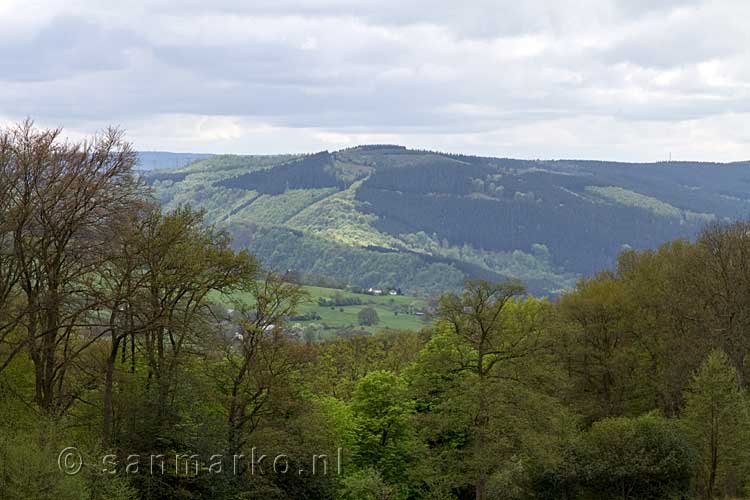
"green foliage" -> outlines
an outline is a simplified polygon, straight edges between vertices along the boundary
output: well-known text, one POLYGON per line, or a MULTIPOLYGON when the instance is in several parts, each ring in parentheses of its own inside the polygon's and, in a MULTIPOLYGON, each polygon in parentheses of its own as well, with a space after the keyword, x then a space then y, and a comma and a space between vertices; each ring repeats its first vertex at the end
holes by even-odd
MULTIPOLYGON (((585 162, 528 162, 444 155, 384 145, 300 157, 268 158, 213 157, 173 172, 155 172, 150 178, 173 207, 163 212, 131 181, 129 148, 114 157, 106 143, 98 152, 37 159, 56 135, 32 132, 28 123, 0 142, 0 194, 25 186, 35 198, 0 196, 0 472, 1 498, 153 500, 326 499, 678 499, 694 492, 706 498, 747 495, 750 456, 740 444, 750 436, 746 395, 749 373, 750 223, 706 227, 696 242, 677 241, 650 252, 625 251, 615 269, 582 281, 558 301, 535 300, 518 281, 504 281, 499 271, 522 274, 546 287, 570 278, 560 267, 579 266, 593 254, 571 255, 563 249, 587 230, 597 246, 615 234, 619 245, 634 228, 600 228, 596 217, 625 214, 612 225, 638 223, 637 230, 664 238, 664 227, 693 227, 679 189, 671 189, 663 201, 652 189, 666 186, 668 167, 638 187, 623 166, 610 165, 606 173, 585 162), (373 296, 299 285, 303 277, 331 271, 336 281, 392 287, 407 280, 412 291, 443 289, 440 299, 409 296, 373 296), (289 474, 258 463, 216 475, 207 473, 209 457, 215 454, 284 456, 289 474), (164 475, 102 470, 100 460, 106 452, 123 465, 132 453, 170 456, 164 475), (269 266, 293 272, 261 274, 253 256, 233 250, 228 234, 208 223, 237 216, 255 220, 233 225, 239 247, 261 248, 269 266), (45 175, 77 174, 75 186, 98 186, 113 212, 98 211, 99 194, 85 203, 45 175), (104 189, 86 167, 92 154, 102 161, 121 159, 118 181, 104 189), (84 461, 81 473, 69 477, 57 470, 56 456, 64 446, 77 446, 84 461), (579 212, 593 216, 587 228, 543 226, 537 218, 554 206, 553 223, 579 212), (346 241, 379 242, 380 248, 356 248, 312 236, 312 226, 346 241), (170 458, 176 454, 198 456, 198 472, 181 474, 170 458), (92 206, 82 227, 66 211, 92 206), (178 204, 183 201, 205 204, 206 212, 178 204), (427 310, 434 321, 421 322, 414 313, 427 310), (490 220, 494 231, 475 230, 490 220), (679 221, 663 204, 681 211, 679 221), (599 203, 607 194, 619 203, 599 203), (585 212, 592 201, 601 212, 585 212)), ((697 194, 702 212, 724 214, 731 208, 697 194)), ((702 178, 699 166, 682 165, 685 178, 702 178)), ((714 175, 732 177, 733 168, 714 175)))
POLYGON ((323 306, 321 307, 334 306, 338 307, 341 306, 362 305, 362 298, 357 296, 349 295, 348 296, 337 290, 332 297, 318 297, 318 305, 323 306))
POLYGON ((647 368, 648 359, 643 355, 644 347, 640 337, 629 326, 633 319, 631 298, 627 285, 606 272, 590 280, 582 280, 574 293, 564 294, 559 305, 566 327, 558 339, 558 351, 568 365, 571 379, 575 386, 575 393, 580 399, 575 402, 579 410, 591 420, 614 416, 639 414, 649 409, 654 397, 649 383, 643 376, 647 368))
POLYGON ((371 307, 367 307, 360 310, 358 314, 358 320, 360 325, 366 326, 370 326, 378 324, 380 320, 377 311, 371 307))
POLYGON ((557 372, 548 357, 545 323, 549 317, 549 304, 532 299, 516 300, 524 291, 517 283, 497 284, 469 282, 463 296, 449 295, 442 297, 436 332, 408 373, 417 400, 418 418, 424 441, 431 444, 427 463, 420 473, 430 487, 444 491, 446 485, 440 485, 440 477, 447 478, 449 491, 473 490, 478 498, 491 498, 501 491, 522 490, 523 485, 517 474, 519 461, 554 464, 553 451, 562 448, 561 438, 569 434, 574 420, 555 397, 562 374, 557 372))
POLYGON ((315 345, 318 361, 304 373, 310 387, 316 394, 333 396, 342 400, 350 400, 358 382, 371 371, 384 370, 396 374, 400 374, 406 371, 417 357, 424 344, 424 337, 412 331, 383 330, 371 336, 356 336, 337 339, 315 345))
POLYGON ((683 498, 689 494, 693 456, 684 436, 677 429, 674 423, 653 414, 634 418, 612 418, 596 422, 574 447, 575 479, 590 498, 651 499, 655 500, 683 498))
POLYGON ((290 227, 313 233, 343 244, 348 246, 361 247, 375 246, 385 248, 398 248, 400 244, 399 240, 376 230, 372 224, 378 218, 374 215, 366 214, 359 210, 359 204, 356 200, 356 192, 362 181, 352 183, 346 190, 335 193, 316 203, 311 204, 288 221, 290 227))
POLYGON ((389 484, 384 481, 381 475, 376 469, 368 468, 357 472, 345 478, 342 482, 341 500, 389 500, 399 498, 398 493, 398 487, 389 484))
POLYGON ((405 478, 407 471, 409 455, 415 451, 408 420, 413 410, 413 406, 408 396, 406 384, 401 377, 386 371, 372 371, 359 381, 353 395, 351 405, 355 432, 352 453, 352 463, 360 469, 376 467, 387 481, 394 483, 405 478))
POLYGON ((336 191, 332 188, 323 188, 319 189, 305 189, 288 190, 283 193, 273 195, 263 194, 255 198, 249 203, 244 204, 233 211, 230 217, 223 220, 226 224, 231 224, 232 220, 251 220, 260 224, 277 225, 282 225, 286 223, 307 206, 325 198, 336 191))
POLYGON ((597 195, 607 200, 627 206, 639 208, 651 212, 660 217, 675 218, 691 223, 697 222, 702 223, 707 223, 716 219, 715 215, 710 213, 698 213, 688 210, 681 210, 656 198, 618 187, 614 186, 586 186, 586 191, 597 195))
POLYGON ((706 222, 745 214, 750 207, 746 195, 736 190, 745 175, 739 165, 725 165, 720 169, 700 164, 638 165, 579 161, 547 162, 471 157, 410 150, 394 147, 364 147, 306 156, 213 156, 176 170, 146 173, 161 200, 169 209, 186 202, 205 208, 208 221, 226 224, 244 247, 258 226, 280 225, 298 232, 304 246, 317 246, 316 236, 328 241, 325 262, 338 261, 323 271, 320 256, 310 248, 304 260, 296 257, 295 243, 286 238, 251 248, 268 265, 279 271, 292 269, 334 277, 346 283, 368 286, 397 286, 403 289, 458 290, 466 277, 499 281, 512 276, 525 281, 533 293, 555 293, 572 287, 576 276, 610 266, 624 244, 634 248, 653 247, 669 239, 694 236, 706 222), (400 256, 402 276, 382 262, 370 264, 376 253, 351 249, 386 249, 400 256), (428 274, 420 271, 437 263, 446 264, 454 270, 433 268, 428 274), (545 255, 534 252, 535 245, 547 247, 545 255))
POLYGON ((682 216, 680 210, 670 205, 652 197, 647 196, 625 189, 614 186, 608 186, 604 187, 596 186, 587 186, 586 191, 596 194, 605 198, 627 206, 635 207, 650 211, 657 215, 664 217, 673 217, 678 218, 682 216))
POLYGON ((339 282, 361 287, 401 288, 411 295, 423 295, 444 290, 458 290, 462 285, 465 274, 452 263, 431 261, 414 254, 387 252, 345 246, 316 236, 297 232, 278 227, 270 228, 247 226, 234 221, 229 229, 233 235, 236 247, 249 249, 261 259, 264 265, 272 269, 297 270, 307 274, 332 278, 339 282))
MULTIPOLYGON (((224 177, 228 175, 234 175, 248 171, 253 171, 286 163, 300 158, 300 155, 234 155, 226 154, 224 155, 213 155, 207 158, 202 159, 180 168, 177 171, 190 174, 199 173, 211 173, 222 172, 224 177)), ((149 179, 149 174, 146 174, 146 178, 149 179)))
POLYGON ((61 449, 51 443, 47 445, 39 446, 35 439, 39 436, 27 435, 16 435, 4 434, 0 440, 0 490, 4 499, 11 500, 26 500, 30 498, 42 500, 78 500, 88 494, 88 489, 83 476, 65 476, 59 471, 55 460, 61 449))
POLYGON ((505 276, 524 280, 536 289, 543 286, 546 291, 554 293, 574 287, 576 276, 571 273, 565 273, 555 267, 552 261, 551 255, 546 245, 536 243, 532 244, 530 252, 515 250, 507 252, 489 251, 478 249, 466 243, 461 246, 452 246, 446 241, 442 242, 436 241, 437 233, 430 236, 422 231, 412 234, 403 234, 399 237, 411 250, 451 259, 455 261, 469 263, 492 272, 505 276))
MULTIPOLYGON (((136 491, 123 476, 102 473, 96 462, 98 455, 96 448, 78 447, 67 460, 61 459, 62 466, 71 474, 61 472, 58 460, 63 450, 80 441, 75 433, 62 430, 57 422, 36 416, 27 406, 15 407, 7 394, 0 394, 0 496, 5 500, 79 500, 83 498, 94 500, 137 500, 136 491), (76 469, 79 458, 83 461, 80 471, 76 469)), ((0 383, 8 380, 0 377, 0 383)))
POLYGON ((691 442, 697 453, 697 489, 704 498, 711 498, 715 495, 724 496, 738 496, 744 493, 748 486, 746 479, 750 465, 750 454, 746 447, 738 444, 745 442, 750 435, 750 416, 744 391, 740 388, 736 372, 724 351, 713 351, 705 360, 686 391, 683 421, 691 442))

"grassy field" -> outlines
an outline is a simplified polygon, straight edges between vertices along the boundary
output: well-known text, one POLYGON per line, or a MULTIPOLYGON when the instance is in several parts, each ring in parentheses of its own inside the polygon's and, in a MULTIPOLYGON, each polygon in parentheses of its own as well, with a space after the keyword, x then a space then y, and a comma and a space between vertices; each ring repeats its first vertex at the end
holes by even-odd
POLYGON ((419 330, 428 323, 414 313, 425 308, 427 303, 424 299, 408 296, 392 296, 388 295, 378 296, 362 294, 356 294, 342 290, 310 286, 304 286, 305 291, 309 294, 308 298, 299 308, 300 316, 315 312, 320 316, 320 320, 294 321, 301 326, 318 325, 326 329, 335 329, 352 327, 374 333, 385 328, 415 330, 419 330), (337 293, 345 298, 356 297, 362 301, 362 305, 336 306, 319 306, 319 298, 331 298, 337 293), (379 319, 379 323, 372 326, 358 326, 358 312, 365 307, 373 307, 377 312, 379 319))
POLYGON ((359 294, 333 289, 308 286, 304 288, 310 295, 309 301, 300 307, 300 313, 316 312, 321 316, 320 320, 301 323, 318 323, 330 327, 338 328, 350 326, 373 332, 386 328, 417 330, 428 324, 413 313, 425 307, 427 303, 423 299, 407 296, 378 296, 359 294), (339 306, 330 306, 326 307, 318 305, 318 298, 323 297, 331 297, 338 292, 344 297, 356 297, 363 301, 363 305, 339 306), (376 325, 367 327, 359 327, 357 315, 361 309, 370 306, 377 311, 380 322, 376 325))

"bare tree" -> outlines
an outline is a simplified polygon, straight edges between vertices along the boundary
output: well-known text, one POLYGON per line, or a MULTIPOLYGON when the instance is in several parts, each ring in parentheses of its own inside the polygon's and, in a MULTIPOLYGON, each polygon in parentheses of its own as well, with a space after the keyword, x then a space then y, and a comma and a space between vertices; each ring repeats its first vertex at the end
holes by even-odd
POLYGON ((19 270, 15 257, 13 247, 14 230, 11 221, 11 192, 19 181, 17 169, 13 168, 12 155, 12 138, 9 133, 5 132, 0 135, 0 357, 0 373, 23 347, 24 343, 17 330, 22 314, 22 308, 17 286, 19 278, 19 270))
POLYGON ((137 156, 118 129, 111 129, 82 143, 71 143, 61 139, 61 130, 39 130, 29 121, 2 133, 2 163, 4 200, 3 251, 12 249, 13 271, 4 273, 18 290, 23 312, 19 324, 26 332, 24 342, 35 368, 35 401, 45 413, 59 414, 71 405, 76 395, 66 384, 66 376, 72 362, 97 336, 92 313, 97 307, 97 297, 89 292, 98 279, 97 274, 109 257, 109 252, 103 251, 116 228, 115 224, 139 197, 143 191, 132 171, 137 156))

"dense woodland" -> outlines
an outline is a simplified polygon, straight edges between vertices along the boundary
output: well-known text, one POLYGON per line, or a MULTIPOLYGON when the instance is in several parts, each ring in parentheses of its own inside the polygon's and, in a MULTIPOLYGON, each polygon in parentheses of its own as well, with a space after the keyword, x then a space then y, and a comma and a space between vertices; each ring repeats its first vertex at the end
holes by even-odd
POLYGON ((149 171, 144 176, 165 208, 170 210, 186 204, 205 210, 206 221, 229 230, 238 248, 249 248, 269 267, 283 272, 287 269, 365 287, 399 287, 413 294, 459 291, 466 279, 504 280, 520 278, 534 295, 554 295, 575 285, 576 279, 616 265, 617 255, 625 249, 645 250, 677 238, 693 239, 706 223, 750 217, 748 163, 667 162, 646 164, 569 160, 537 161, 476 157, 406 149, 398 146, 373 145, 303 156, 212 156, 183 167, 149 171))
POLYGON ((622 252, 614 269, 580 281, 574 289, 553 300, 531 297, 519 281, 467 280, 462 291, 443 293, 437 301, 432 326, 417 331, 389 331, 316 343, 286 335, 286 322, 307 299, 303 288, 270 271, 247 251, 237 251, 226 232, 206 222, 204 212, 185 206, 164 210, 133 171, 136 155, 115 129, 83 143, 64 142, 58 130, 40 130, 27 123, 0 133, 0 496, 4 499, 200 499, 223 500, 262 499, 702 499, 750 496, 747 395, 750 373, 750 222, 708 224, 695 241, 676 240, 653 250, 622 252), (166 467, 150 467, 151 456, 163 456, 166 467), (74 446, 79 454, 61 459, 60 451, 74 446))

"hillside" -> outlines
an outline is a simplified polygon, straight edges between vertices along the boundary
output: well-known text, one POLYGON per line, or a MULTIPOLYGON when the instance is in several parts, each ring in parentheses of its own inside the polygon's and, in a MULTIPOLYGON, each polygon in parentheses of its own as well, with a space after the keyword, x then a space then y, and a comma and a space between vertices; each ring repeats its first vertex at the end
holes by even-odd
POLYGON ((166 168, 175 168, 182 167, 191 163, 212 156, 208 154, 190 153, 176 153, 156 151, 139 151, 138 154, 137 168, 140 170, 148 170, 166 168))
POLYGON ((205 208, 208 221, 230 229, 238 246, 249 247, 272 269, 291 270, 356 286, 398 287, 416 295, 460 287, 465 277, 520 278, 536 293, 553 293, 572 286, 578 277, 612 266, 620 250, 649 248, 672 239, 693 237, 707 222, 740 218, 750 213, 750 162, 728 164, 679 162, 641 164, 575 160, 535 161, 467 156, 411 150, 398 146, 379 145, 306 155, 250 156, 211 156, 182 167, 148 171, 144 175, 166 208, 188 203, 205 208))

